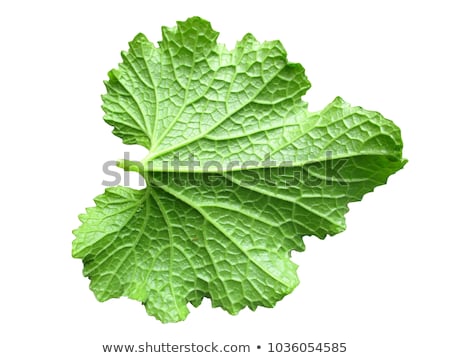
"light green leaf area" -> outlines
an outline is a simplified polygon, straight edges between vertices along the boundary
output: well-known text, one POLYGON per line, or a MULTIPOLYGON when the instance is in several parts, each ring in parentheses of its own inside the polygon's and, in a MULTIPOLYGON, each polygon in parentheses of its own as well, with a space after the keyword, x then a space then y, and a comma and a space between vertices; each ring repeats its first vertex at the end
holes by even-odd
POLYGON ((297 266, 290 259, 291 250, 304 251, 303 237, 311 235, 321 238, 344 231, 349 202, 357 201, 405 165, 400 131, 395 124, 378 113, 351 106, 338 97, 322 111, 310 112, 301 97, 310 86, 301 65, 287 62, 285 48, 277 41, 260 43, 251 35, 246 35, 231 51, 216 42, 218 35, 204 19, 193 17, 173 28, 163 28, 163 39, 157 48, 141 34, 132 41, 118 69, 110 71, 104 100, 105 121, 114 127, 113 132, 127 144, 140 144, 148 149, 148 155, 139 162, 119 161, 118 165, 126 170, 136 170, 146 179, 147 187, 142 190, 120 187, 109 188, 95 199, 96 206, 79 216, 83 224, 74 232, 73 256, 84 261, 84 274, 91 279, 91 288, 100 301, 125 296, 142 302, 149 314, 164 322, 175 322, 185 319, 188 313, 187 303, 198 306, 204 297, 210 298, 213 305, 235 314, 246 306, 253 310, 260 306, 271 307, 298 285, 297 266))

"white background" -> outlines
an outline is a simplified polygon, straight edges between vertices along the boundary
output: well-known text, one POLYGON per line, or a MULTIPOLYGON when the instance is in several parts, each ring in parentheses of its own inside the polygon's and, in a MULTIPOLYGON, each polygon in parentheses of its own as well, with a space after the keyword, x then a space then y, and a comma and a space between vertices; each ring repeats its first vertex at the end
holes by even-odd
MULTIPOLYGON (((101 344, 187 343, 251 344, 253 356, 260 356, 270 342, 347 342, 348 352, 340 354, 322 353, 317 356, 368 357, 450 357, 450 288, 449 181, 450 23, 445 1, 226 1, 107 1, 11 1, 0 4, 0 110, 1 158, 0 357, 102 357, 101 344), (160 27, 196 14, 209 20, 230 49, 248 31, 261 40, 281 39, 292 61, 302 63, 313 86, 305 97, 313 111, 320 109, 338 95, 350 103, 379 111, 401 127, 409 164, 359 203, 351 204, 345 232, 324 241, 306 238, 307 251, 292 257, 299 266, 300 286, 273 309, 243 310, 237 317, 211 307, 208 299, 182 323, 164 325, 147 315, 140 303, 123 298, 103 303, 97 302, 81 272, 83 262, 71 258, 72 230, 79 225, 77 215, 93 204, 92 198, 104 191, 102 165, 107 160, 120 158, 127 149, 102 120, 101 101, 107 71, 120 63, 120 53, 137 32, 144 32, 151 41, 161 40, 160 27)), ((143 155, 143 149, 131 148, 135 156, 143 155)))

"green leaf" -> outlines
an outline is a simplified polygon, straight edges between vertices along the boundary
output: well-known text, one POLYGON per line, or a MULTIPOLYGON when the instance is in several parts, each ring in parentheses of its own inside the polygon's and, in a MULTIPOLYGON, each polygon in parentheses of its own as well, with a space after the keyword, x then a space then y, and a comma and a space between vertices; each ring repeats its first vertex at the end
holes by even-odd
POLYGON ((321 112, 309 112, 301 97, 310 86, 301 65, 287 62, 285 48, 277 41, 260 43, 249 33, 230 51, 215 42, 218 35, 204 19, 193 17, 171 29, 163 27, 163 39, 157 48, 140 34, 133 40, 118 69, 110 72, 104 99, 105 121, 114 127, 113 132, 127 144, 139 144, 149 149, 148 155, 139 162, 120 161, 118 165, 126 170, 136 170, 146 179, 147 187, 142 190, 119 187, 110 188, 95 199, 96 206, 80 217, 82 224, 74 233, 73 256, 84 260, 84 275, 91 279, 91 288, 100 302, 115 297, 126 296, 144 303, 147 312, 164 322, 181 321, 188 315, 187 302, 197 307, 204 297, 209 297, 214 307, 219 306, 234 315, 245 307, 272 306, 297 286, 296 265, 290 261, 290 251, 304 251, 303 236, 312 235, 322 238, 344 231, 348 202, 357 201, 405 165, 400 131, 393 123, 378 113, 351 106, 338 97, 321 112))

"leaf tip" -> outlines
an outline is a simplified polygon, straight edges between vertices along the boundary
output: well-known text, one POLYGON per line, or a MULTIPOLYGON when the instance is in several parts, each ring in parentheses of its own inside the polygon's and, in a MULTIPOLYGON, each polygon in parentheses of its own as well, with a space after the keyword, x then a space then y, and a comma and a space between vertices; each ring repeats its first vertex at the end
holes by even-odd
POLYGON ((149 41, 145 35, 143 33, 139 32, 133 39, 133 40, 129 42, 130 46, 134 43, 140 43, 144 42, 149 43, 149 41))

